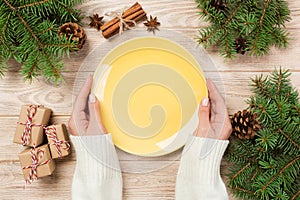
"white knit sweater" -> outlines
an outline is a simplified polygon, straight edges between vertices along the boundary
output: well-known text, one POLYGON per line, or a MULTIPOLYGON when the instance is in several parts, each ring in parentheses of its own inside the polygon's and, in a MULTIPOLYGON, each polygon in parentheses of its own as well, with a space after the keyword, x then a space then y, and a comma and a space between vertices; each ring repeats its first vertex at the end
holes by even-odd
MULTIPOLYGON (((91 136, 71 136, 76 152, 77 162, 72 187, 72 200, 122 200, 122 177, 118 158, 110 134, 105 135, 91 136)), ((223 154, 228 145, 228 141, 207 139, 191 136, 188 140, 183 151, 179 169, 177 176, 175 200, 224 200, 228 199, 226 188, 220 176, 220 165, 223 154)))

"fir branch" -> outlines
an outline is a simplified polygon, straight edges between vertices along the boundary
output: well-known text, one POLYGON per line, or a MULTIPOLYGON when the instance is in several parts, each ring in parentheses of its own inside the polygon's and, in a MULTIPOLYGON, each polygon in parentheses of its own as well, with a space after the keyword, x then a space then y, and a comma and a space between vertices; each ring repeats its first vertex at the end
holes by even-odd
POLYGON ((259 168, 257 168, 255 172, 251 178, 250 180, 252 181, 257 177, 259 170, 259 168))
POLYGON ((232 176, 232 179, 234 179, 240 174, 248 167, 252 164, 249 162, 241 168, 237 173, 232 176))
POLYGON ((237 191, 241 191, 252 195, 255 193, 249 190, 243 189, 245 188, 236 187, 234 188, 233 189, 237 191))
POLYGON ((289 40, 287 31, 283 29, 285 26, 285 22, 290 21, 290 11, 287 3, 285 0, 279 1, 280 0, 248 1, 244 0, 234 1, 225 1, 195 0, 198 2, 198 6, 201 10, 200 15, 201 18, 210 23, 210 25, 199 30, 200 35, 198 39, 198 43, 203 43, 205 48, 209 46, 216 45, 220 46, 220 54, 225 57, 232 57, 236 54, 239 53, 244 55, 248 50, 251 56, 252 55, 260 56, 269 53, 271 45, 280 48, 286 48, 289 40), (227 34, 233 39, 233 42, 227 43, 222 41, 225 38, 229 38, 227 34), (237 39, 241 38, 246 41, 241 42, 237 39), (228 47, 233 47, 233 49, 228 49, 228 47))
POLYGON ((50 27, 46 29, 41 31, 41 32, 35 34, 37 35, 41 35, 49 31, 53 30, 53 27, 50 27))
POLYGON ((296 200, 297 197, 300 196, 300 190, 297 191, 299 192, 297 192, 292 196, 291 200, 296 200))
POLYGON ((44 46, 38 38, 37 36, 27 23, 18 12, 17 15, 21 21, 30 33, 37 43, 39 47, 39 51, 42 52, 47 60, 48 65, 49 64, 53 71, 55 77, 59 77, 60 75, 59 71, 55 68, 55 65, 51 60, 50 56, 43 50, 44 46))
MULTIPOLYGON (((278 22, 282 21, 281 18, 281 14, 280 10, 278 10, 277 17, 278 22)), ((277 7, 279 7, 279 3, 278 0, 276 0, 277 7)))
POLYGON ((272 0, 267 0, 265 3, 264 9, 261 16, 259 24, 260 24, 260 27, 262 27, 263 22, 267 9, 268 8, 271 1, 272 0))
POLYGON ((36 59, 33 64, 30 71, 27 76, 28 76, 27 79, 30 79, 28 80, 32 81, 32 78, 35 70, 37 66, 37 59, 36 59))
POLYGON ((280 68, 279 76, 276 78, 278 79, 277 84, 277 96, 279 97, 281 89, 282 84, 282 80, 283 76, 281 69, 280 68))
POLYGON ((296 106, 294 106, 295 109, 299 116, 300 116, 300 111, 298 107, 296 106))
POLYGON ((228 160, 234 163, 230 170, 229 179, 229 185, 235 195, 244 199, 297 199, 299 195, 300 176, 299 172, 300 162, 300 142, 299 138, 300 116, 299 112, 300 108, 298 91, 292 88, 289 78, 291 74, 288 70, 281 69, 273 71, 265 80, 262 76, 256 79, 256 85, 254 81, 252 92, 255 92, 248 101, 252 111, 257 115, 257 120, 260 124, 261 128, 256 134, 254 139, 246 140, 234 139, 242 142, 232 142, 228 151, 229 153, 228 160), (245 188, 246 190, 253 191, 253 195, 242 190, 238 191, 234 188, 245 188), (266 95, 267 90, 271 95, 266 95))
POLYGON ((9 13, 8 17, 7 15, 7 19, 3 27, 0 37, 0 45, 2 42, 2 38, 3 38, 9 23, 10 18, 12 13, 9 13))
POLYGON ((36 35, 24 19, 18 12, 17 15, 21 21, 30 33, 37 43, 40 49, 44 48, 43 47, 43 45, 40 41, 36 35))
POLYGON ((60 1, 58 0, 53 0, 62 6, 69 14, 73 14, 74 12, 74 10, 70 9, 69 6, 68 6, 60 1))
POLYGON ((281 174, 284 173, 287 168, 288 168, 298 160, 300 159, 300 156, 296 157, 296 158, 292 160, 288 163, 274 176, 262 187, 262 191, 265 191, 268 186, 281 174))
POLYGON ((279 129, 277 131, 281 133, 284 137, 296 147, 300 150, 300 145, 289 137, 281 128, 277 128, 279 129))
POLYGON ((6 0, 3 0, 8 6, 11 10, 16 11, 17 10, 16 7, 12 6, 12 4, 9 4, 11 3, 6 0))
POLYGON ((222 25, 221 27, 215 29, 207 36, 203 38, 201 38, 201 42, 205 42, 206 41, 215 34, 218 30, 222 29, 231 21, 238 11, 242 5, 242 3, 245 1, 243 0, 242 0, 239 5, 232 13, 222 25))
POLYGON ((30 3, 31 4, 25 4, 21 6, 17 7, 17 9, 22 9, 23 8, 30 7, 38 5, 43 4, 50 1, 51 0, 42 0, 42 1, 30 3))
POLYGON ((3 73, 8 59, 12 57, 18 62, 22 64, 20 72, 27 80, 32 81, 32 78, 42 75, 48 80, 53 78, 57 81, 62 79, 63 63, 61 60, 66 54, 69 58, 69 52, 76 49, 76 43, 65 38, 60 38, 57 33, 57 29, 62 23, 79 21, 80 17, 80 11, 73 8, 75 4, 83 1, 81 0, 74 0, 70 1, 66 0, 36 0, 20 1, 4 0, 0 2, 1 9, 0 14, 0 74, 3 73))

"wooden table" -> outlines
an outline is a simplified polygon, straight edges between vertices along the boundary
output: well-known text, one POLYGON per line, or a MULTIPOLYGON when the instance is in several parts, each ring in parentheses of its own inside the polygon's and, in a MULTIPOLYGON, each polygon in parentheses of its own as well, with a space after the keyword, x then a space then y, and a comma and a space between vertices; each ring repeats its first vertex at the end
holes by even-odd
MULTIPOLYGON (((72 91, 76 76, 79 82, 84 82, 84 75, 92 73, 92 70, 86 69, 77 74, 83 60, 95 46, 101 44, 104 40, 99 32, 84 25, 88 38, 87 43, 81 51, 72 55, 70 60, 66 60, 66 70, 64 74, 66 82, 55 87, 41 79, 31 84, 24 82, 18 72, 19 66, 13 63, 14 67, 12 66, 0 82, 0 165, 0 199, 6 200, 17 199, 71 199, 70 191, 75 164, 75 152, 68 158, 57 162, 57 169, 53 175, 39 180, 25 190, 23 190, 22 174, 17 154, 24 148, 12 143, 14 133, 21 105, 26 104, 42 104, 53 109, 52 123, 67 123, 72 109, 72 99, 77 95, 72 91)), ((269 56, 258 58, 246 56, 239 56, 234 60, 225 61, 218 54, 217 48, 208 49, 209 54, 217 65, 217 69, 204 69, 206 76, 212 78, 219 87, 224 86, 224 94, 230 114, 245 107, 244 101, 250 96, 249 86, 251 77, 272 71, 275 67, 282 66, 290 69, 293 74, 291 78, 295 87, 300 88, 300 70, 298 66, 300 51, 300 6, 298 0, 289 0, 292 20, 287 24, 287 28, 290 32, 291 43, 288 49, 284 50, 272 49, 269 56)), ((170 29, 181 33, 193 39, 197 36, 198 28, 206 25, 200 21, 196 4, 193 0, 176 1, 172 0, 142 0, 140 1, 147 13, 158 17, 161 24, 161 29, 170 29)), ((179 162, 175 160, 171 165, 150 173, 138 174, 124 173, 124 199, 132 200, 153 199, 174 199, 175 180, 179 162)), ((113 0, 93 0, 78 6, 82 10, 84 15, 88 16, 96 12, 101 14, 133 4, 134 1, 125 0, 121 1, 113 0)), ((125 155, 119 159, 123 162, 144 162, 127 159, 125 155)), ((227 163, 225 158, 222 163, 222 175, 226 169, 227 163)))

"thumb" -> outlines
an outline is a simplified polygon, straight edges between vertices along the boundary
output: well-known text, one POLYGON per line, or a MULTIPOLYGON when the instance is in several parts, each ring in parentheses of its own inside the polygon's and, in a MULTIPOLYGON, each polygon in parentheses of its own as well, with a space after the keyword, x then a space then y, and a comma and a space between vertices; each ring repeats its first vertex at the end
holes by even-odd
POLYGON ((200 137, 206 137, 208 133, 210 126, 210 105, 209 98, 205 97, 202 101, 199 107, 198 115, 199 117, 199 122, 198 127, 194 135, 200 137))
POLYGON ((100 104, 98 100, 95 96, 95 95, 91 93, 89 97, 89 101, 88 105, 90 118, 89 121, 89 125, 88 129, 91 133, 92 134, 99 134, 99 132, 102 134, 106 134, 107 132, 104 126, 103 125, 101 118, 100 111, 100 104))

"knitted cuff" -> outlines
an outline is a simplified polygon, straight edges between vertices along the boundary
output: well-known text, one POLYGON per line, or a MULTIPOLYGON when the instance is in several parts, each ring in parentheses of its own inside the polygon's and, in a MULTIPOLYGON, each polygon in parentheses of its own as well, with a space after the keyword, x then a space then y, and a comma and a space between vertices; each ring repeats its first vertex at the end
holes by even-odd
POLYGON ((104 134, 106 135, 86 136, 71 136, 71 139, 76 151, 77 169, 81 170, 81 174, 87 176, 91 174, 91 172, 96 172, 100 170, 104 178, 113 178, 114 176, 118 176, 121 172, 119 162, 113 142, 110 134, 104 134))
POLYGON ((220 178, 220 166, 223 155, 228 145, 229 141, 227 140, 218 140, 206 138, 192 136, 189 137, 182 154, 181 163, 180 167, 179 172, 183 177, 192 177, 197 176, 197 179, 200 180, 200 184, 212 184, 220 178))

